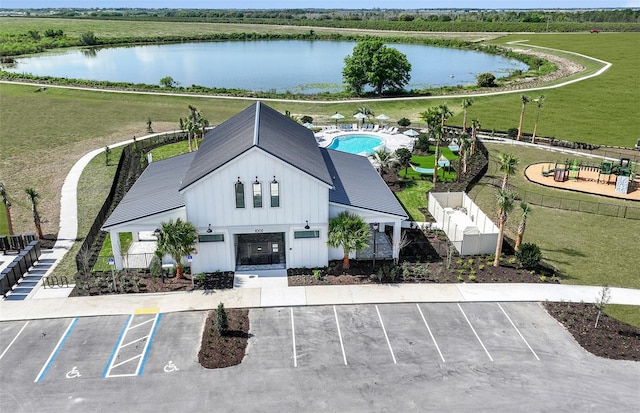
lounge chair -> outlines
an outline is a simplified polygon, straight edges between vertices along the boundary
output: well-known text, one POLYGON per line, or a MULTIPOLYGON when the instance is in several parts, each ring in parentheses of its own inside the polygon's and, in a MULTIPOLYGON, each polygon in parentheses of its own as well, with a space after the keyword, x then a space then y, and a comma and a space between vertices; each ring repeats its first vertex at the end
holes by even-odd
POLYGON ((377 132, 379 130, 379 126, 377 123, 375 126, 374 124, 373 131, 373 132, 377 132))
POLYGON ((394 127, 390 129, 388 133, 392 134, 393 135, 398 133, 398 128, 396 127, 394 127))

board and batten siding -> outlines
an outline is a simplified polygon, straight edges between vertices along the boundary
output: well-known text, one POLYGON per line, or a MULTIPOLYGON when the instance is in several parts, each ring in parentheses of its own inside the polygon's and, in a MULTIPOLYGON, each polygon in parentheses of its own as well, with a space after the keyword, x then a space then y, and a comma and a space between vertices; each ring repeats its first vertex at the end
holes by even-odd
POLYGON ((235 270, 234 234, 253 233, 284 232, 286 241, 287 267, 327 265, 326 231, 329 213, 329 186, 302 171, 258 148, 254 147, 184 190, 184 196, 188 220, 198 228, 207 228, 211 225, 213 233, 225 233, 225 242, 207 243, 198 243, 198 257, 194 261, 194 272, 217 269, 224 270, 235 270), (294 239, 294 230, 302 230, 307 222, 312 229, 321 229, 320 239, 294 239), (244 184, 245 208, 235 208, 235 184, 239 179, 244 184), (252 185, 256 178, 262 185, 262 207, 257 208, 253 206, 252 185), (280 207, 271 207, 269 184, 275 179, 279 184, 280 207))

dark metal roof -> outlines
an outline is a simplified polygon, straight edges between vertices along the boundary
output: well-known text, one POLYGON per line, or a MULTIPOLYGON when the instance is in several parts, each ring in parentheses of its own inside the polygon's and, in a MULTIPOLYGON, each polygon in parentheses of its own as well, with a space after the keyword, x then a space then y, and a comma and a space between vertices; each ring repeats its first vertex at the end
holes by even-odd
POLYGON ((312 131, 285 116, 260 102, 257 102, 208 132, 184 177, 180 190, 184 189, 211 173, 251 148, 255 146, 325 183, 332 185, 331 178, 323 159, 312 131))
POLYGON ((330 202, 398 216, 407 218, 406 212, 384 181, 374 169, 367 157, 323 148, 321 152, 333 179, 334 189, 330 190, 329 195, 330 202))
POLYGON ((194 152, 151 163, 141 175, 119 203, 103 225, 103 229, 116 225, 175 209, 185 206, 183 195, 178 191, 182 178, 195 156, 194 152))

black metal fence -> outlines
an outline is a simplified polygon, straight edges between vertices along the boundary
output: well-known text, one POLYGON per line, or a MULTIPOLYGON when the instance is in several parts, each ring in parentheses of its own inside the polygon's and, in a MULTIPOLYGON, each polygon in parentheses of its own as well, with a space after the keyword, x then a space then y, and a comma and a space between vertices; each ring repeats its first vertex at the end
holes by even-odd
POLYGON ((98 213, 81 246, 75 258, 77 270, 81 272, 86 272, 94 266, 106 234, 101 228, 111 212, 130 188, 143 171, 147 164, 145 154, 155 148, 188 139, 186 133, 168 133, 142 140, 136 141, 124 147, 120 157, 112 185, 110 191, 98 213))
POLYGON ((517 191, 523 201, 536 205, 552 208, 564 210, 582 212, 621 218, 640 220, 640 207, 635 207, 624 205, 616 205, 582 200, 578 200, 554 196, 543 195, 526 191, 517 191))

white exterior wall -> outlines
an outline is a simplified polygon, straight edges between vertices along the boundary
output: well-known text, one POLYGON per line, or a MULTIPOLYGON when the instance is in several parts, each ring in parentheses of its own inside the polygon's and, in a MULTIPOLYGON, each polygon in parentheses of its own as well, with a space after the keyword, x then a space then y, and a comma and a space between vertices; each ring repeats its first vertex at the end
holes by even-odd
POLYGON ((323 266, 327 264, 326 234, 329 214, 329 186, 258 148, 253 148, 191 186, 184 191, 185 202, 187 210, 187 219, 203 232, 210 224, 214 234, 225 233, 225 242, 199 243, 197 247, 198 253, 194 258, 192 265, 194 273, 216 269, 223 270, 235 270, 235 257, 234 234, 285 232, 286 267, 323 266), (307 221, 312 230, 320 229, 320 239, 302 239, 294 240, 293 230, 304 230, 307 221), (245 186, 245 208, 235 208, 235 184, 239 177, 245 186), (253 208, 252 183, 257 179, 262 183, 262 208, 253 208), (275 177, 279 185, 280 207, 270 207, 270 184, 275 177))
POLYGON ((179 218, 186 221, 186 209, 183 207, 159 214, 114 226, 109 229, 110 236, 112 243, 112 252, 116 269, 121 270, 123 269, 123 258, 118 234, 121 233, 131 232, 137 236, 137 233, 143 231, 154 231, 159 228, 161 223, 179 218))
POLYGON ((498 228, 478 206, 463 192, 450 193, 429 193, 428 208, 429 211, 439 224, 449 239, 461 255, 470 255, 489 254, 495 251, 498 234, 498 228), (477 228, 480 233, 465 233, 444 209, 462 207, 467 210, 466 214, 477 228))

